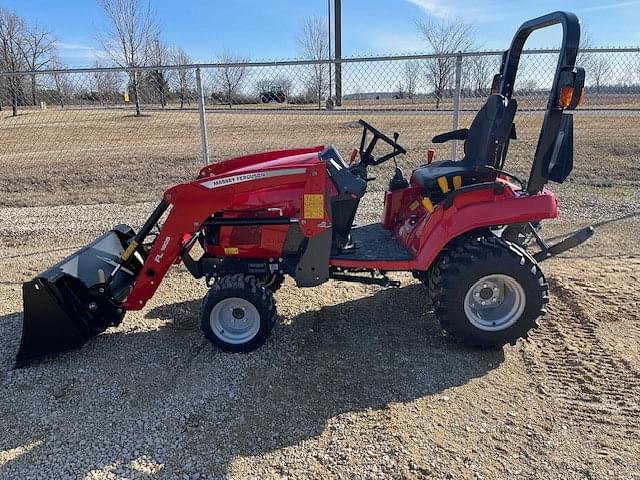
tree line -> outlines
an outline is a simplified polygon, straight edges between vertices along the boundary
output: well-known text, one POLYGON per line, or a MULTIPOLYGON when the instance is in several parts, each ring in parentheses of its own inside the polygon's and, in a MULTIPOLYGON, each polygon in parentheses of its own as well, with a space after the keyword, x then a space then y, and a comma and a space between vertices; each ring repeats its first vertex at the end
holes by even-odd
MULTIPOLYGON (((59 64, 59 58, 56 51, 55 40, 51 32, 36 24, 30 25, 12 11, 5 9, 0 9, 0 67, 6 71, 39 70, 59 64)), ((9 93, 13 115, 17 115, 17 106, 29 103, 35 105, 37 101, 37 93, 36 76, 31 74, 29 83, 20 77, 2 77, 2 83, 1 87, 9 93)))
MULTIPOLYGON (((179 102, 181 109, 196 99, 195 73, 191 68, 167 69, 167 65, 192 65, 193 60, 184 49, 171 45, 163 39, 158 17, 149 0, 97 0, 103 11, 106 22, 103 30, 97 33, 97 40, 104 59, 95 63, 95 67, 114 66, 125 68, 151 66, 157 68, 142 70, 130 70, 125 74, 106 71, 92 73, 90 85, 74 85, 68 75, 56 72, 48 75, 0 76, 0 111, 3 98, 8 99, 14 117, 20 106, 37 106, 42 98, 53 99, 64 109, 67 99, 74 98, 105 105, 118 103, 125 98, 135 105, 136 115, 141 115, 141 101, 165 106, 170 102, 179 102)), ((227 104, 231 108, 238 103, 287 99, 291 103, 315 103, 321 109, 324 101, 332 105, 331 66, 327 63, 310 64, 294 79, 280 73, 255 81, 255 94, 245 94, 251 68, 243 65, 251 58, 227 47, 217 54, 214 62, 226 65, 212 70, 204 86, 209 101, 227 104)), ((431 19, 416 22, 417 33, 430 51, 439 56, 433 59, 404 61, 393 75, 397 82, 395 97, 413 101, 420 91, 428 91, 435 99, 437 109, 442 99, 452 95, 455 81, 456 59, 452 54, 478 50, 483 46, 477 43, 474 26, 454 19, 431 19)), ((55 34, 40 25, 29 23, 10 10, 0 8, 0 68, 7 72, 58 70, 67 68, 60 60, 55 34)), ((296 38, 298 49, 303 57, 310 60, 328 60, 331 55, 327 21, 319 16, 303 20, 296 38)), ((483 56, 465 57, 461 78, 461 88, 471 95, 482 96, 488 93, 493 75, 499 69, 499 58, 483 56)), ((579 60, 592 72, 596 90, 601 91, 611 70, 608 60, 602 56, 592 57, 584 53, 579 60)), ((534 90, 534 80, 529 78, 527 89, 534 90)), ((581 46, 589 46, 587 35, 581 46)))

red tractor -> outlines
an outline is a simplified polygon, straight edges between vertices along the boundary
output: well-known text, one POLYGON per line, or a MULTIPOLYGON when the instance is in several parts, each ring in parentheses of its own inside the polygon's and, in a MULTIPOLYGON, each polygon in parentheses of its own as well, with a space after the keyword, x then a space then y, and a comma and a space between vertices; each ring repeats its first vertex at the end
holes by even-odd
POLYGON ((548 180, 563 182, 572 170, 573 143, 571 111, 578 105, 584 86, 584 70, 575 66, 580 34, 579 20, 571 13, 556 12, 522 24, 494 80, 494 91, 468 128, 436 136, 433 142, 464 141, 465 153, 463 160, 434 162, 417 168, 407 181, 397 166, 383 199, 382 222, 358 227, 353 224, 359 202, 366 193, 370 170, 407 152, 399 143, 365 122, 359 153, 349 165, 331 145, 262 153, 227 160, 203 168, 195 180, 171 187, 138 232, 121 224, 23 286, 24 324, 17 366, 45 355, 81 347, 88 339, 121 322, 127 310, 141 310, 159 286, 170 267, 182 261, 195 278, 205 278, 210 288, 203 303, 201 324, 205 335, 213 344, 231 352, 254 350, 266 340, 277 321, 273 294, 288 274, 299 287, 313 287, 331 279, 389 286, 398 285, 387 277, 387 272, 410 272, 427 285, 437 316, 447 334, 473 347, 499 347, 526 336, 545 313, 549 289, 538 263, 583 242, 593 233, 589 227, 550 247, 538 235, 539 222, 559 216, 558 200, 545 186, 548 180), (524 42, 533 30, 560 23, 565 34, 530 175, 526 183, 503 170, 510 140, 515 138, 513 86, 524 42), (194 259, 190 253, 197 242, 205 253, 194 259), (376 147, 387 144, 386 154, 374 155, 376 147), (538 246, 535 253, 526 248, 533 240, 538 246))

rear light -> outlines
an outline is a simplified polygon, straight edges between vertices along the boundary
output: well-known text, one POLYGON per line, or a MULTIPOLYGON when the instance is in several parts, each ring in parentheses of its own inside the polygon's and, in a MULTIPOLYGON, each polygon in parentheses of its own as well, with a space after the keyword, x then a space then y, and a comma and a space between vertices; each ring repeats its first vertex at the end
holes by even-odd
POLYGON ((560 74, 559 83, 559 87, 557 106, 563 109, 567 109, 572 110, 582 103, 584 96, 584 87, 585 77, 584 68, 576 67, 571 69, 567 68, 562 70, 560 74))
POLYGON ((571 103, 573 96, 573 87, 563 87, 560 91, 559 101, 559 105, 564 108, 567 108, 571 103))
POLYGON ((563 108, 568 108, 573 105, 577 106, 582 104, 584 97, 584 88, 580 88, 576 93, 576 89, 572 86, 569 86, 561 88, 559 98, 559 105, 563 108))

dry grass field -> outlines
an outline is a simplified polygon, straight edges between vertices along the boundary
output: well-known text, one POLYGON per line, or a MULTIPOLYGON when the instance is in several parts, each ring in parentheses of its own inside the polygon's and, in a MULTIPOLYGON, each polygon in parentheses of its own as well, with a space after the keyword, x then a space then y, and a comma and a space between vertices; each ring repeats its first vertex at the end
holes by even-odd
MULTIPOLYGON (((149 201, 156 199, 167 186, 190 179, 202 164, 198 115, 196 111, 152 111, 139 119, 122 110, 70 110, 51 109, 43 111, 27 111, 15 118, 8 116, 0 120, 0 160, 2 197, 0 205, 10 206, 149 201)), ((451 128, 451 115, 428 112, 350 112, 342 113, 248 111, 216 112, 207 115, 211 157, 214 161, 251 152, 332 143, 346 155, 358 144, 361 131, 357 121, 362 115, 383 131, 399 131, 401 142, 410 153, 403 162, 407 171, 423 162, 427 148, 435 148, 437 159, 450 156, 450 145, 434 146, 429 138, 451 128)), ((636 158, 640 141, 639 116, 612 112, 581 112, 576 116, 575 139, 576 160, 582 168, 577 168, 571 180, 580 184, 605 186, 615 180, 615 188, 634 188, 638 185, 640 168, 636 158)), ((542 117, 540 113, 523 113, 517 122, 519 139, 511 145, 510 170, 524 176, 528 171, 538 135, 542 117)), ((459 126, 467 126, 473 118, 472 114, 462 113, 459 126)))
MULTIPOLYGON (((569 183, 551 186, 559 195, 564 216, 542 228, 548 238, 593 223, 600 224, 591 242, 543 265, 552 289, 549 315, 530 340, 497 352, 465 349, 447 340, 434 319, 423 287, 401 274, 402 288, 390 289, 331 282, 314 289, 299 290, 289 280, 276 295, 280 322, 266 346, 248 355, 228 355, 212 348, 199 331, 199 308, 206 288, 180 267, 174 269, 149 305, 76 352, 50 359, 28 369, 12 370, 22 322, 21 283, 119 222, 139 226, 167 186, 192 178, 201 164, 197 112, 154 111, 139 119, 117 110, 90 111, 49 109, 0 120, 0 382, 0 478, 102 478, 423 478, 640 479, 640 217, 640 117, 584 111, 575 116, 575 168, 569 183)), ((207 117, 213 159, 264 149, 331 143, 347 154, 359 138, 358 112, 322 114, 293 112, 214 112, 207 117)), ((449 115, 374 112, 366 118, 383 131, 398 131, 411 154, 400 162, 406 173, 421 162, 433 134, 450 129, 449 115)), ((541 117, 535 114, 517 116, 519 139, 512 144, 508 170, 527 172, 541 117)), ((381 208, 380 195, 391 171, 381 167, 358 220, 376 221, 381 208)), ((446 147, 437 149, 439 159, 450 153, 446 147)), ((466 126, 472 117, 464 114, 459 124, 466 126)))

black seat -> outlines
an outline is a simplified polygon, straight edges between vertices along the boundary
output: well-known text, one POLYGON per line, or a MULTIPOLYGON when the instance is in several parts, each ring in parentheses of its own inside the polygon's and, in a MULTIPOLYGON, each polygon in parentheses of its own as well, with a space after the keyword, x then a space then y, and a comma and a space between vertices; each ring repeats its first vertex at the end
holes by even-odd
POLYGON ((452 177, 461 176, 462 186, 474 183, 495 180, 496 172, 486 167, 501 168, 507 151, 510 138, 515 138, 515 129, 513 125, 513 121, 517 108, 517 103, 515 99, 509 100, 501 95, 492 95, 478 112, 469 129, 458 130, 439 135, 433 138, 433 143, 443 143, 450 140, 464 140, 464 157, 459 161, 442 161, 422 166, 414 171, 411 178, 411 183, 422 187, 428 192, 439 190, 437 180, 443 176, 447 178, 450 185, 452 177))

